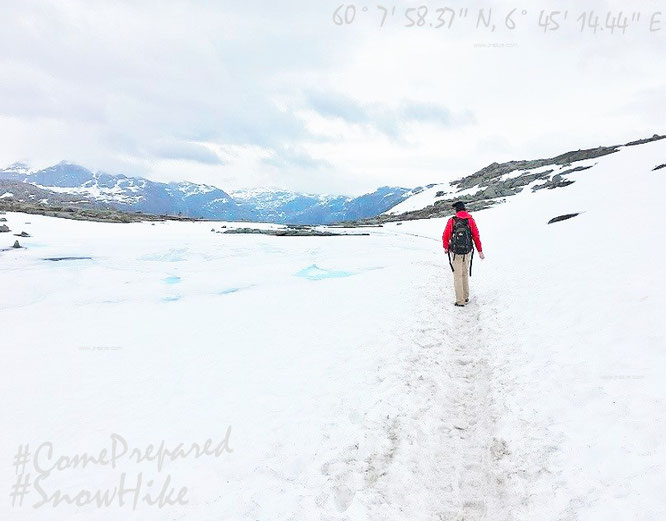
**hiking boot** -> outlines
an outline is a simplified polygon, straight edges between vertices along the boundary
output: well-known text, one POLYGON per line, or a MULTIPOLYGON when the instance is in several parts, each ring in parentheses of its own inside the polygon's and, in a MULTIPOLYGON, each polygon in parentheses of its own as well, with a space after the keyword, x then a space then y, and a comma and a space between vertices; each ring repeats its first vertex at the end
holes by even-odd
POLYGON ((466 298, 465 301, 465 303, 468 303, 469 302, 469 298, 466 298))
POLYGON ((456 302, 454 305, 457 307, 465 307, 465 304, 461 304, 456 302))

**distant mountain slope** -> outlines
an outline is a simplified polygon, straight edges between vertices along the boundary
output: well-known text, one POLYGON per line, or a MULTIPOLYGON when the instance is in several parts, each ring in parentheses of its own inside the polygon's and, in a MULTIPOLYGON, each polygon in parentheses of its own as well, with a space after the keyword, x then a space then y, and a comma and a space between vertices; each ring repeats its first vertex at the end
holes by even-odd
POLYGON ((56 203, 85 204, 89 206, 101 205, 123 211, 236 221, 260 221, 295 224, 321 224, 372 217, 384 212, 413 194, 415 190, 397 187, 382 187, 371 193, 356 197, 305 194, 283 190, 238 190, 230 194, 214 186, 187 182, 171 183, 159 183, 142 178, 91 171, 81 166, 66 161, 42 170, 32 171, 24 163, 15 163, 0 171, 0 180, 24 184, 17 196, 30 201, 39 201, 43 204, 56 203))
POLYGON ((479 210, 505 201, 507 197, 514 196, 529 187, 532 192, 544 189, 552 189, 564 187, 576 182, 576 178, 585 171, 596 166, 602 157, 618 152, 624 147, 639 146, 666 138, 665 135, 654 136, 624 144, 583 150, 571 151, 551 158, 493 163, 472 174, 451 182, 431 185, 426 189, 396 205, 374 220, 378 222, 439 217, 450 214, 452 202, 464 200, 470 210, 479 210))
POLYGON ((417 192, 420 188, 410 190, 406 188, 396 187, 381 187, 373 192, 357 197, 352 197, 336 195, 322 195, 306 194, 281 190, 263 190, 235 191, 230 193, 235 200, 244 202, 253 208, 260 219, 271 222, 297 224, 327 224, 340 221, 361 219, 379 215, 417 192))
POLYGON ((53 199, 61 202, 64 196, 75 197, 90 203, 101 203, 123 211, 173 215, 185 215, 193 217, 218 218, 233 220, 252 218, 252 212, 232 199, 226 192, 215 187, 184 182, 180 183, 160 183, 141 178, 134 178, 121 175, 112 175, 100 172, 93 172, 76 164, 62 162, 51 167, 34 172, 30 171, 23 164, 15 164, 0 171, 0 179, 22 182, 42 190, 40 197, 46 205, 53 199), (44 197, 44 191, 59 194, 60 197, 44 197))

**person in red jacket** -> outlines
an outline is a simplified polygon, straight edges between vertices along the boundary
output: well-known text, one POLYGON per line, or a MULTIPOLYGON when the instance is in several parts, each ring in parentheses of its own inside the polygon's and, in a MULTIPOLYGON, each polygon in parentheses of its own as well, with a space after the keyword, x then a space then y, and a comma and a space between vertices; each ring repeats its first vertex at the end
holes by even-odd
POLYGON ((473 244, 478 252, 480 258, 484 259, 479 232, 476 223, 470 214, 465 210, 465 206, 463 202, 459 201, 453 205, 456 211, 455 217, 451 217, 448 221, 442 237, 444 250, 449 257, 449 261, 454 274, 454 284, 456 300, 455 305, 462 307, 469 301, 469 281, 470 265, 473 254, 473 248, 470 243, 469 250, 466 254, 449 250, 452 246, 451 241, 456 221, 467 220, 473 244))

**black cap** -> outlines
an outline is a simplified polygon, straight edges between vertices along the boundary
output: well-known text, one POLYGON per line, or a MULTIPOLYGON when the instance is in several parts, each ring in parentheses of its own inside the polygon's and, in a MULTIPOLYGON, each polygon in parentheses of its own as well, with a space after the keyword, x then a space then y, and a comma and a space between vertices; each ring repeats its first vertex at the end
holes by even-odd
POLYGON ((453 208, 457 211, 461 211, 465 210, 465 206, 464 202, 460 201, 456 201, 453 205, 453 208))

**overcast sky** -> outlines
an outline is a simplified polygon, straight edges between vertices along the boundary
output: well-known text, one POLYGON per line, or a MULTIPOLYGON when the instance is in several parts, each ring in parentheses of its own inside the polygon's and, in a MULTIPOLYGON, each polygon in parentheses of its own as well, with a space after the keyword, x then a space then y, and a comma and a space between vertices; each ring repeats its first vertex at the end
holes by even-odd
POLYGON ((228 190, 244 187, 271 186, 313 192, 357 194, 382 185, 416 186, 467 175, 491 162, 551 156, 572 149, 620 143, 666 131, 666 8, 649 31, 651 17, 661 2, 571 1, 449 3, 468 7, 468 17, 456 17, 450 29, 438 28, 436 8, 448 5, 441 2, 356 2, 356 17, 349 25, 337 26, 331 17, 339 2, 306 0, 258 1, 18 1, 0 0, 0 167, 19 160, 40 168, 66 159, 96 170, 144 176, 159 181, 188 180, 212 184, 228 190), (640 21, 630 22, 624 34, 580 29, 579 14, 594 9, 604 27, 607 12, 641 13, 640 21), (570 10, 560 29, 544 33, 538 22, 540 10, 570 10), (405 9, 423 4, 431 8, 423 26, 406 27, 405 9), (478 8, 492 9, 496 31, 476 26, 478 8), (505 15, 513 8, 517 26, 512 32, 503 27, 505 15), (379 5, 387 6, 390 15, 382 29, 379 5))

